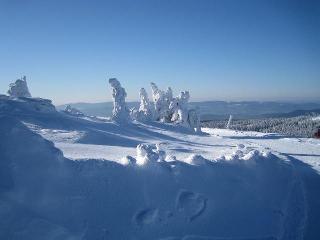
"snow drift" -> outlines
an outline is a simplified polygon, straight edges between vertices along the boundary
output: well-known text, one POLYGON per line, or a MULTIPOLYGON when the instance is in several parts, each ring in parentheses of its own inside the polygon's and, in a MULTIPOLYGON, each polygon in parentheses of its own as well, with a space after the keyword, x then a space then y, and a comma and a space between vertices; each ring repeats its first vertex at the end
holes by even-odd
POLYGON ((0 143, 1 174, 0 203, 0 239, 7 239, 219 239, 290 239, 282 237, 289 235, 298 238, 302 233, 305 219, 304 200, 299 180, 294 176, 292 166, 273 155, 264 155, 259 152, 243 157, 235 157, 230 161, 223 160, 215 162, 202 158, 198 165, 199 157, 193 158, 193 165, 178 161, 162 161, 160 148, 140 145, 136 156, 148 159, 141 166, 133 161, 128 166, 109 161, 88 160, 84 161, 73 161, 66 158, 52 143, 31 131, 15 117, 0 117, 0 130, 2 139, 0 143), (293 222, 292 214, 296 215, 293 222), (295 208, 294 214, 290 209, 295 208))
MULTIPOLYGON (((87 116, 70 107, 65 112, 57 112, 49 100, 25 97, 0 96, 0 239, 58 239, 111 239, 214 240, 266 240, 317 239, 320 215, 319 193, 320 181, 318 173, 294 157, 298 156, 314 166, 318 166, 316 161, 319 157, 319 143, 311 141, 304 142, 300 139, 288 139, 276 134, 241 133, 229 130, 203 129, 205 133, 195 134, 181 124, 171 124, 160 122, 121 124, 116 121, 87 116), (301 153, 302 145, 310 154, 301 153), (291 153, 283 150, 290 149, 291 153)), ((129 115, 125 102, 125 91, 117 81, 112 80, 115 105, 114 119, 126 120, 129 115)), ((146 116, 149 108, 146 94, 141 90, 141 113, 146 116)), ((165 111, 178 114, 180 120, 185 121, 185 117, 180 118, 179 112, 185 105, 178 104, 175 108, 168 106, 165 111)), ((180 100, 187 101, 189 94, 183 93, 180 100)), ((164 96, 171 97, 169 89, 164 96)))

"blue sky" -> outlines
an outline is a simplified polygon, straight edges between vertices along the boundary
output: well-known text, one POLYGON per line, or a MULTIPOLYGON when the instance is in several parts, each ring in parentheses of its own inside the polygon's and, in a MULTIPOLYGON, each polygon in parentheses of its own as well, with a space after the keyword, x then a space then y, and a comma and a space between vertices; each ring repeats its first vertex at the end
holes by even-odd
POLYGON ((149 82, 153 81, 163 88, 171 85, 176 93, 181 90, 190 90, 193 100, 268 100, 305 101, 320 99, 320 1, 240 0, 207 0, 153 0, 101 1, 93 0, 81 1, 57 0, 53 1, 37 0, 0 0, 0 93, 6 92, 8 84, 22 75, 26 75, 31 93, 35 96, 53 99, 56 104, 71 102, 92 102, 109 101, 111 96, 107 81, 108 77, 117 77, 128 92, 128 100, 137 100, 140 87, 149 88, 149 82))

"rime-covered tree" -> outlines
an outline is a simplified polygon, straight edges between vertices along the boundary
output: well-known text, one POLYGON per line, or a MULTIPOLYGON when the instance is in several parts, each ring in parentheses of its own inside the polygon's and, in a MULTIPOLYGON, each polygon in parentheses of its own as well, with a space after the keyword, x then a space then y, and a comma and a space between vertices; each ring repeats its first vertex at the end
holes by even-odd
POLYGON ((9 87, 8 94, 12 97, 31 97, 31 95, 28 88, 26 78, 26 76, 24 76, 20 79, 17 79, 15 82, 10 84, 9 87))
POLYGON ((139 109, 135 116, 136 116, 137 120, 142 121, 147 121, 152 120, 153 113, 152 109, 152 105, 149 100, 148 95, 145 89, 143 88, 141 88, 139 93, 140 99, 140 104, 139 109))
POLYGON ((115 78, 111 78, 110 77, 109 82, 112 88, 113 106, 113 111, 112 120, 119 123, 126 123, 130 120, 129 111, 126 104, 125 99, 127 95, 125 90, 121 85, 119 81, 115 78))
POLYGON ((170 112, 169 107, 170 103, 172 100, 172 92, 171 88, 168 88, 165 92, 159 89, 155 83, 151 83, 152 96, 154 103, 154 119, 158 121, 170 122, 170 112))
POLYGON ((169 108, 172 113, 171 121, 174 122, 179 123, 183 125, 187 125, 188 123, 188 103, 190 96, 189 92, 187 91, 182 91, 179 96, 173 99, 170 104, 169 108))

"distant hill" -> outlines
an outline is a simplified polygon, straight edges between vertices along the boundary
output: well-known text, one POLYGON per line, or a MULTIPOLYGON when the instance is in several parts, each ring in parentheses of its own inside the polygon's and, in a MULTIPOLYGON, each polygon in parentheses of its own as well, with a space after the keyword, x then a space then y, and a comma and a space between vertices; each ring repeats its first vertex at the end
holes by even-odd
MULTIPOLYGON (((320 109, 320 102, 299 103, 287 102, 267 102, 247 101, 237 102, 215 101, 207 101, 203 102, 190 102, 190 107, 198 109, 202 120, 212 120, 227 119, 231 113, 235 117, 233 118, 242 119, 262 118, 269 117, 280 117, 284 114, 295 116, 304 115, 303 111, 307 111, 316 109, 320 109)), ((70 105, 89 115, 104 116, 110 116, 112 112, 112 102, 104 102, 100 103, 74 103, 70 105)), ((129 108, 140 106, 138 102, 129 102, 128 104, 129 108)), ((58 106, 57 109, 61 110, 65 108, 67 104, 58 106)), ((289 117, 288 115, 283 117, 289 117)))

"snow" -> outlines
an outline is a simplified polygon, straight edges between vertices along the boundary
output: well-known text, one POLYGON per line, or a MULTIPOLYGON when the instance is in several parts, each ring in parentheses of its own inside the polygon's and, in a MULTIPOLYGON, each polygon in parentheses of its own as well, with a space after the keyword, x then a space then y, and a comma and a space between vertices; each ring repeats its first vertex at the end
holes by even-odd
POLYGON ((313 117, 312 120, 315 121, 320 121, 320 116, 315 116, 317 117, 313 117))
POLYGON ((282 239, 318 239, 320 219, 320 141, 316 139, 286 138, 276 133, 272 134, 203 128, 201 133, 196 134, 183 126, 158 122, 143 123, 135 121, 130 124, 124 125, 110 120, 55 111, 37 110, 33 107, 43 100, 9 99, 1 96, 0 104, 0 239, 164 239, 193 240, 282 239))
POLYGON ((67 105, 64 111, 66 113, 71 115, 80 116, 84 116, 84 114, 79 110, 76 108, 70 106, 72 105, 67 105))

